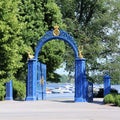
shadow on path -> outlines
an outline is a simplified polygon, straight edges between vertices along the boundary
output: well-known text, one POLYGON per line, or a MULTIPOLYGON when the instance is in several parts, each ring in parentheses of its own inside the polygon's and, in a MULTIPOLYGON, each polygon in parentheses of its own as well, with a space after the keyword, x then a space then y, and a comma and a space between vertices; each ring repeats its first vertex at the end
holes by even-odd
POLYGON ((53 102, 57 102, 68 103, 75 103, 74 100, 63 100, 60 99, 56 100, 49 100, 53 102))

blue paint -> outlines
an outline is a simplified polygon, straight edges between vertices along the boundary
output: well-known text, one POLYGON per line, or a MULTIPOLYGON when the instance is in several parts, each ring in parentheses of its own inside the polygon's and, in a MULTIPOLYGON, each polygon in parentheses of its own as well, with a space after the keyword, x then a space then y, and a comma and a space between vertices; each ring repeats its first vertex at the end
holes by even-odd
POLYGON ((88 81, 87 94, 87 101, 89 102, 93 102, 93 83, 88 81))
POLYGON ((35 59, 39 58, 38 57, 38 55, 43 45, 47 42, 54 39, 55 40, 56 39, 57 40, 61 40, 67 42, 72 48, 75 54, 75 57, 78 57, 78 49, 76 44, 73 38, 74 37, 72 37, 66 32, 62 30, 60 30, 60 35, 58 36, 54 36, 53 34, 53 30, 47 32, 46 33, 39 41, 37 47, 36 45, 35 54, 35 59))
POLYGON ((86 99, 87 85, 86 87, 87 83, 85 75, 85 59, 83 59, 77 58, 75 61, 75 102, 86 102, 87 100, 86 101, 87 97, 86 99))
POLYGON ((111 85, 110 82, 110 77, 107 73, 104 77, 104 96, 107 96, 105 95, 110 94, 111 85))
POLYGON ((13 84, 11 79, 10 81, 6 83, 6 95, 5 100, 13 100, 13 84))
POLYGON ((62 30, 60 30, 60 34, 58 36, 54 36, 53 34, 53 30, 47 32, 46 33, 39 41, 37 46, 36 47, 35 52, 35 56, 33 60, 29 60, 28 63, 28 72, 27 85, 27 89, 26 100, 31 100, 44 99, 46 95, 46 67, 47 66, 43 65, 37 61, 38 57, 38 55, 43 45, 47 42, 54 39, 59 40, 63 40, 63 41, 68 43, 73 50, 74 51, 75 59, 75 98, 75 102, 86 102, 87 100, 87 82, 85 74, 85 59, 80 59, 78 56, 78 48, 73 38, 66 32, 62 30), (44 84, 39 84, 39 82, 43 76, 44 80, 44 84), (42 91, 42 93, 41 93, 38 92, 42 91), (42 98, 41 99, 41 94, 42 94, 42 98), (42 65, 42 70, 41 68, 42 65), (40 72, 43 71, 45 72, 40 72), (37 85, 37 89, 36 87, 37 85), (39 91, 38 89, 39 87, 39 91))
POLYGON ((26 99, 27 101, 32 100, 36 100, 36 87, 37 73, 37 63, 36 59, 32 59, 28 61, 28 70, 27 83, 26 88, 27 86, 26 91, 26 99))

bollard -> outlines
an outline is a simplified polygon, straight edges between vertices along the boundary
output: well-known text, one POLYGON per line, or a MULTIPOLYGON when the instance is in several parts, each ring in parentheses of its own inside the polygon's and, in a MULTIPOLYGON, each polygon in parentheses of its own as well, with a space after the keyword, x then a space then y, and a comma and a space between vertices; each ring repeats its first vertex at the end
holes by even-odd
POLYGON ((12 80, 10 80, 10 81, 6 83, 6 95, 5 100, 13 100, 13 87, 12 80))
POLYGON ((110 82, 110 77, 107 73, 104 77, 104 96, 107 96, 105 95, 110 94, 111 85, 110 82))

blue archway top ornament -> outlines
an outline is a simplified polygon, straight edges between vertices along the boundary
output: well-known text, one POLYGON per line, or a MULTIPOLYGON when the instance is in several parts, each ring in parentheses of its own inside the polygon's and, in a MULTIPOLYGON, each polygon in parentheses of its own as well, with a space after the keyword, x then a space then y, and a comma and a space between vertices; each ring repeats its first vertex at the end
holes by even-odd
POLYGON ((49 30, 51 31, 47 31, 45 35, 40 39, 37 45, 35 50, 35 54, 34 59, 37 59, 38 57, 38 55, 40 51, 41 50, 43 45, 47 42, 54 39, 61 40, 62 40, 66 42, 70 45, 74 52, 76 59, 78 56, 78 48, 75 42, 73 37, 71 36, 69 36, 71 35, 66 32, 62 30, 59 30, 59 32, 56 36, 54 33, 54 30, 49 30))

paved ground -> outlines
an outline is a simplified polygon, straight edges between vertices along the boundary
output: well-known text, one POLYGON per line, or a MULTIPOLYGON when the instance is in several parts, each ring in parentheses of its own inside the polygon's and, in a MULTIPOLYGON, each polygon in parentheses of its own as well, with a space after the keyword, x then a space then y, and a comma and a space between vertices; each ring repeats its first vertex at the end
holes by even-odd
POLYGON ((58 100, 34 101, 1 101, 0 104, 0 120, 120 120, 120 108, 108 105, 103 105, 101 101, 103 100, 99 99, 95 99, 93 103, 75 103, 71 100, 64 100, 60 99, 62 100, 58 100))

